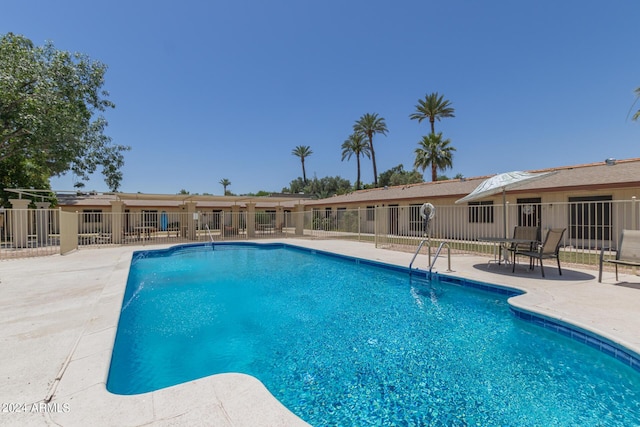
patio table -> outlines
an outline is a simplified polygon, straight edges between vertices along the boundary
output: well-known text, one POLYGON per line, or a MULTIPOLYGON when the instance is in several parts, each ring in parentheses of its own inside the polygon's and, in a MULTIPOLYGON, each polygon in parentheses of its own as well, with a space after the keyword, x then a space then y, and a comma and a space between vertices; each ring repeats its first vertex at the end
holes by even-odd
POLYGON ((494 237, 481 237, 477 240, 485 242, 493 243, 494 260, 488 260, 488 266, 492 262, 496 263, 501 266, 501 261, 504 256, 505 265, 511 262, 508 255, 507 245, 516 244, 527 244, 532 245, 537 243, 537 240, 527 239, 510 238, 494 237))

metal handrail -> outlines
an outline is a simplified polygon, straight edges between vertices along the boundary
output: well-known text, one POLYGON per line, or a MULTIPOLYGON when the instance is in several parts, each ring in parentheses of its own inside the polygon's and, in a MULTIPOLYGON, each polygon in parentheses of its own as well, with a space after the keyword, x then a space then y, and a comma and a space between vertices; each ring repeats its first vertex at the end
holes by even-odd
POLYGON ((208 224, 205 224, 205 227, 210 238, 212 244, 212 248, 214 244, 214 240, 210 230, 208 224))
POLYGON ((446 242, 442 242, 439 246, 436 252, 432 262, 429 269, 429 278, 430 280, 432 274, 432 270, 439 255, 443 247, 446 245, 448 253, 448 265, 447 272, 451 272, 451 258, 450 245, 446 242))
POLYGON ((409 269, 411 270, 412 269, 412 265, 420 250, 424 244, 425 242, 429 241, 428 247, 429 249, 429 259, 430 257, 430 239, 422 239, 409 265, 409 269))
POLYGON ((451 251, 450 246, 448 242, 441 242, 434 256, 433 260, 431 260, 431 252, 430 239, 422 239, 409 265, 410 272, 412 270, 412 266, 420 250, 426 241, 427 243, 428 250, 429 260, 430 265, 429 270, 429 280, 432 274, 432 270, 439 255, 443 247, 445 246, 447 247, 448 261, 448 265, 447 272, 451 272, 451 251))

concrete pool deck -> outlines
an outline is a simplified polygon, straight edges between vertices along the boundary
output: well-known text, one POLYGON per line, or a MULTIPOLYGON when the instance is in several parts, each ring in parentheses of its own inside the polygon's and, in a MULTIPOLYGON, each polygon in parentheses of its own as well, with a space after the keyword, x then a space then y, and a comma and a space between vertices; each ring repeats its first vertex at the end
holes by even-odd
MULTIPOLYGON (((259 381, 246 375, 232 373, 208 377, 149 393, 131 396, 109 394, 105 387, 116 329, 133 251, 165 248, 171 245, 139 247, 117 247, 81 250, 68 255, 0 261, 0 425, 38 426, 43 425, 81 426, 88 425, 113 425, 130 426, 149 425, 286 426, 307 425, 274 399, 259 381)), ((459 277, 521 289, 528 292, 509 301, 517 307, 570 323, 602 336, 640 354, 640 276, 621 275, 617 283, 613 272, 604 272, 603 283, 597 283, 597 271, 564 267, 561 277, 552 261, 545 270, 547 277, 543 280, 537 267, 533 272, 520 264, 512 274, 510 266, 487 265, 488 256, 452 255, 452 273, 446 273, 446 255, 438 259, 434 271, 459 277)), ((281 242, 404 266, 408 266, 413 254, 375 248, 372 244, 345 241, 301 240, 286 239, 257 242, 281 242)), ((420 269, 428 269, 426 256, 420 254, 413 265, 420 269)))

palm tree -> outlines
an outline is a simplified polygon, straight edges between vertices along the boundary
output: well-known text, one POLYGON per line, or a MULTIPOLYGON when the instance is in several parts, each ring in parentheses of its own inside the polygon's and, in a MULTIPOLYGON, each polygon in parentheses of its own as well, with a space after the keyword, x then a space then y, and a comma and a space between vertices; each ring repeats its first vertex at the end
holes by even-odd
MULTIPOLYGON (((632 118, 632 120, 636 120, 640 119, 640 108, 634 115, 632 118)), ((640 87, 638 88, 636 88, 634 92, 635 92, 636 96, 636 102, 639 98, 640 100, 640 87)), ((635 105, 635 102, 634 103, 635 105)), ((633 106, 632 107, 633 109, 633 106)))
POLYGON ((292 151, 292 155, 297 156, 300 158, 302 166, 303 178, 303 180, 305 184, 307 183, 305 167, 305 158, 309 156, 313 153, 309 146, 298 146, 293 150, 292 151))
POLYGON ((223 195, 226 195, 227 193, 227 187, 231 185, 231 183, 228 179, 224 178, 219 181, 219 182, 223 187, 224 191, 223 195))
POLYGON ((359 190, 361 185, 360 176, 361 178, 360 156, 363 155, 371 158, 370 148, 363 135, 361 134, 353 133, 342 145, 342 161, 346 159, 349 161, 353 154, 356 156, 357 164, 357 171, 356 190, 359 190))
POLYGON ((436 91, 425 96, 424 100, 420 99, 415 107, 416 108, 416 112, 410 115, 410 119, 414 120, 418 120, 419 124, 424 118, 429 120, 431 127, 431 133, 435 135, 435 128, 434 124, 436 120, 440 121, 441 118, 451 117, 455 117, 454 113, 455 109, 450 105, 450 101, 443 99, 443 95, 439 95, 436 91))
POLYGON ((379 133, 385 135, 388 131, 384 118, 378 117, 377 113, 369 114, 371 113, 365 113, 353 126, 354 133, 362 135, 368 138, 370 152, 373 166, 374 180, 374 186, 377 187, 378 183, 377 170, 375 156, 375 151, 373 145, 373 138, 374 134, 379 133))
POLYGON ((424 173, 427 166, 431 165, 432 175, 432 181, 436 181, 438 169, 443 170, 452 167, 452 152, 457 150, 450 145, 450 139, 442 140, 442 133, 434 134, 433 133, 423 137, 419 143, 419 147, 415 150, 416 158, 414 164, 414 168, 421 168, 424 173))

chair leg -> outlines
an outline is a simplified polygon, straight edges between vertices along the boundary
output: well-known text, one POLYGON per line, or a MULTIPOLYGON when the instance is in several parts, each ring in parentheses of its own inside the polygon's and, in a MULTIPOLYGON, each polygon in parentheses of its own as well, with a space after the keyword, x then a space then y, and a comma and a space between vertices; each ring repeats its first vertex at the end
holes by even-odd
POLYGON ((603 252, 601 252, 599 263, 599 271, 598 282, 601 283, 602 281, 603 260, 603 252))
POLYGON ((558 265, 559 275, 562 275, 562 269, 561 271, 560 261, 559 257, 557 257, 557 261, 558 265))
POLYGON ((545 277, 545 275, 544 271, 542 258, 539 259, 541 269, 541 273, 543 278, 545 277))

